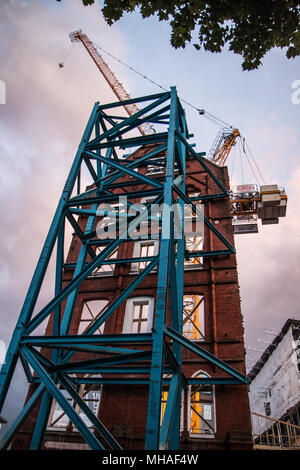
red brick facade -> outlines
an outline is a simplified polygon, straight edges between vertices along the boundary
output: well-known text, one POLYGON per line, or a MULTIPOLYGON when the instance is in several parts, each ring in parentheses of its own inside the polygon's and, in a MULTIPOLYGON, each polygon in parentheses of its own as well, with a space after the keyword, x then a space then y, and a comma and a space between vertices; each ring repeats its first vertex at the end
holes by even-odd
MULTIPOLYGON (((243 329, 235 254, 223 256, 205 257, 203 267, 198 269, 186 269, 184 274, 185 294, 195 294, 204 296, 204 318, 205 336, 198 344, 245 375, 245 352, 243 338, 243 329)), ((251 449, 251 425, 247 385, 214 385, 215 428, 214 436, 190 437, 188 425, 189 406, 188 393, 184 391, 183 400, 181 445, 182 449, 251 449)), ((146 423, 148 386, 143 385, 103 385, 100 406, 100 417, 103 422, 125 449, 143 449, 146 423)), ((77 334, 80 319, 84 301, 101 299, 111 301, 118 296, 132 280, 131 265, 117 265, 112 276, 89 277, 81 285, 70 334, 77 334)), ((215 199, 205 203, 205 215, 227 239, 234 246, 232 221, 228 199, 215 199)), ((187 164, 187 189, 189 193, 213 194, 221 192, 216 184, 194 159, 188 159, 187 164)), ((186 377, 191 377, 197 372, 202 371, 213 377, 226 377, 222 371, 202 360, 190 351, 184 350, 183 369, 186 377)), ((122 333, 125 310, 125 302, 109 319, 105 324, 105 333, 122 333)), ((68 429, 64 431, 48 431, 44 443, 48 441, 73 442, 83 442, 78 432, 68 429)), ((131 296, 144 296, 155 297, 157 275, 155 272, 148 275, 131 296)), ((224 249, 220 240, 206 227, 204 233, 204 250, 224 249)), ((27 422, 13 444, 13 448, 26 448, 32 431, 31 424, 27 422)), ((229 183, 227 169, 218 167, 210 162, 205 162, 225 186, 229 188, 229 183)), ((74 234, 66 262, 71 263, 76 262, 80 245, 78 237, 74 234)), ((121 244, 117 255, 121 258, 130 258, 133 254, 134 242, 121 244)), ((73 269, 65 269, 64 279, 65 283, 72 278, 73 269)), ((86 218, 82 216, 79 221, 81 228, 84 229, 86 218)), ((168 320, 170 323, 170 308, 168 307, 168 320)), ((47 329, 51 332, 51 320, 47 329)), ((145 185, 138 190, 148 189, 145 185)), ((141 170, 146 174, 146 166, 141 170)), ((142 148, 137 154, 143 152, 142 148)))

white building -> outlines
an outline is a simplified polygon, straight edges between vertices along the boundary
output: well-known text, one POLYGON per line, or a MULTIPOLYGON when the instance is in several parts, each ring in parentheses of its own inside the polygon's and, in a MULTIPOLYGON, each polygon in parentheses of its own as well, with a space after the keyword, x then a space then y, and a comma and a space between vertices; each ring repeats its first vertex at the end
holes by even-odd
MULTIPOLYGON (((289 422, 293 424, 300 425, 300 359, 299 353, 300 339, 300 320, 288 319, 280 332, 266 350, 248 375, 250 382, 250 403, 251 411, 263 415, 289 422)), ((258 435, 266 430, 261 428, 256 430, 258 420, 253 420, 253 431, 254 435, 258 435)))

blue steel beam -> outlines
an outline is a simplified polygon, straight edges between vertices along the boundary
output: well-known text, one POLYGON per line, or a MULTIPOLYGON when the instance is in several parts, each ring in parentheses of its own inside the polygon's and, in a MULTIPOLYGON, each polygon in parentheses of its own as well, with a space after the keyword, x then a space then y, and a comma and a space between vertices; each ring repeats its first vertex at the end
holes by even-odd
POLYGON ((177 395, 178 389, 180 383, 178 374, 173 374, 169 387, 167 401, 163 421, 161 426, 160 435, 159 449, 164 450, 168 448, 169 438, 172 423, 174 415, 177 395))
POLYGON ((221 360, 209 352, 197 345, 168 326, 165 326, 165 332, 167 336, 168 336, 177 342, 181 343, 185 347, 193 352, 197 355, 205 359, 210 363, 227 373, 232 377, 240 381, 241 384, 248 384, 248 378, 242 374, 235 369, 230 366, 225 362, 221 360))
POLYGON ((109 147, 120 147, 121 149, 125 149, 133 147, 138 147, 144 145, 154 144, 164 142, 168 139, 168 133, 164 132, 160 133, 149 135, 142 137, 135 137, 124 139, 123 138, 122 142, 118 141, 107 142, 90 145, 86 148, 90 151, 100 149, 105 149, 109 147))
MULTIPOLYGON (((126 126, 136 123, 137 128, 137 118, 144 116, 148 112, 157 107, 169 99, 169 93, 167 93, 160 97, 133 115, 129 117, 125 120, 115 125, 110 129, 105 132, 99 136, 93 139, 87 144, 87 148, 92 148, 96 144, 108 138, 113 137, 126 126)), ((98 109, 104 109, 101 105, 98 109)))
MULTIPOLYGON (((144 123, 149 122, 154 118, 154 119, 160 116, 164 112, 169 110, 169 106, 165 106, 167 107, 162 108, 155 112, 146 116, 145 115, 141 118, 137 118, 134 120, 129 124, 128 123, 129 119, 124 120, 120 123, 121 122, 115 122, 112 120, 113 125, 113 129, 115 129, 117 125, 118 125, 125 122, 125 124, 123 128, 113 132, 114 136, 116 131, 117 132, 118 138, 121 139, 124 134, 129 132, 144 123)), ((104 138, 99 136, 98 138, 98 142, 100 142, 104 138)))
POLYGON ((60 293, 41 310, 33 319, 29 324, 26 330, 27 334, 31 333, 52 311, 58 305, 76 289, 79 287, 82 282, 94 269, 98 267, 105 258, 115 250, 121 242, 121 240, 118 239, 111 241, 111 243, 84 268, 77 274, 67 286, 62 289, 60 293))
POLYGON ((125 105, 133 103, 139 103, 147 101, 157 100, 158 98, 165 97, 167 98, 168 93, 170 92, 162 92, 162 93, 143 96, 143 97, 132 98, 128 100, 113 102, 107 104, 103 104, 99 106, 99 109, 102 110, 113 109, 111 108, 121 107, 121 108, 125 105))
POLYGON ((84 401, 78 394, 76 390, 72 386, 68 378, 66 378, 62 375, 58 373, 58 380, 64 387, 80 408, 85 415, 91 422, 106 442, 107 442, 111 449, 116 450, 122 450, 122 448, 103 424, 96 416, 84 401))
MULTIPOLYGON (((146 432, 146 442, 145 446, 147 450, 158 449, 159 443, 160 420, 163 366, 164 348, 164 328, 166 313, 169 275, 168 271, 169 265, 170 241, 170 210, 168 216, 163 218, 161 242, 159 258, 158 275, 156 295, 156 304, 154 322, 151 373, 151 379, 149 388, 148 409, 146 432)), ((169 126, 166 164, 167 166, 164 189, 164 197, 163 201, 166 206, 171 207, 173 202, 173 194, 172 190, 173 182, 173 170, 175 154, 175 130, 177 122, 177 99, 176 90, 173 86, 171 93, 170 124, 169 126)))
POLYGON ((54 397, 63 410, 68 416, 75 426, 92 449, 97 450, 104 450, 104 446, 100 442, 85 424, 81 418, 56 385, 55 383, 39 363, 31 352, 27 348, 23 347, 22 350, 24 355, 43 383, 47 389, 50 394, 54 397))
MULTIPOLYGON (((133 199, 161 194, 161 190, 155 189, 157 190, 147 190, 114 194, 98 196, 99 197, 90 197, 90 195, 97 191, 94 189, 85 193, 79 197, 74 197, 69 200, 66 204, 70 207, 75 206, 90 205, 95 203, 106 202, 114 202, 118 201, 121 195, 126 195, 127 199, 133 199), (84 198, 82 197, 84 194, 84 198)), ((131 181, 131 185, 133 184, 131 181)))
MULTIPOLYGON (((109 143, 111 139, 119 138, 123 142, 118 142, 117 146, 122 148, 126 148, 126 144, 124 145, 125 142, 129 140, 136 141, 139 137, 124 139, 123 138, 122 134, 124 134, 125 129, 131 130, 133 127, 137 127, 141 122, 136 119, 137 114, 141 114, 147 110, 152 110, 156 106, 163 103, 166 99, 162 98, 149 105, 145 108, 134 115, 121 122, 115 124, 109 129, 90 141, 85 148, 90 150, 100 148, 107 148, 109 143), (108 142, 104 143, 105 139, 108 142)), ((153 134, 148 136, 142 136, 141 138, 146 137, 148 141, 148 137, 154 137, 161 138, 161 136, 153 134)), ((112 145, 116 146, 117 142, 112 145)), ((153 141, 157 141, 156 139, 152 140, 153 141)))
MULTIPOLYGON (((178 315, 177 324, 177 330, 179 334, 182 334, 183 326, 183 315, 184 277, 185 245, 184 228, 185 230, 184 219, 184 200, 179 196, 178 201, 179 209, 181 209, 181 238, 177 239, 176 262, 176 284, 177 306, 178 315)), ((183 373, 178 377, 179 383, 177 389, 177 396, 175 399, 175 406, 173 418, 171 425, 171 430, 169 438, 170 448, 175 450, 180 448, 180 431, 181 409, 181 399, 182 387, 187 388, 186 379, 183 380, 183 373)), ((185 195, 186 191, 186 163, 187 151, 185 146, 180 140, 177 144, 178 156, 181 162, 182 177, 179 182, 175 180, 173 184, 176 184, 185 195)), ((180 369, 182 369, 182 345, 178 343, 174 342, 173 347, 174 354, 179 364, 180 369)), ((188 133, 187 124, 184 111, 181 109, 179 113, 181 128, 183 135, 188 139, 188 133)), ((176 329, 175 325, 171 326, 176 329)))
MULTIPOLYGON (((104 345, 100 346, 92 346, 85 344, 81 346, 72 345, 60 344, 50 344, 48 343, 43 345, 43 348, 47 349, 62 350, 66 350, 78 352, 88 352, 100 354, 100 353, 113 354, 128 354, 132 352, 141 352, 144 350, 130 349, 120 348, 116 347, 112 347, 104 345)), ((32 382, 32 375, 27 375, 28 382, 32 382)))
POLYGON ((52 404, 52 395, 46 390, 45 390, 42 398, 40 407, 38 415, 36 420, 32 437, 29 449, 32 450, 39 450, 41 447, 43 442, 44 434, 46 430, 47 425, 52 404))
MULTIPOLYGON (((131 169, 134 168, 139 168, 140 166, 145 164, 145 161, 147 161, 158 153, 162 152, 167 149, 165 148, 167 147, 165 143, 164 143, 153 150, 147 153, 147 154, 128 164, 126 167, 131 169)), ((109 174, 104 177, 103 180, 106 180, 106 185, 108 185, 116 181, 120 174, 117 170, 114 175, 109 174)), ((127 162, 127 159, 124 160, 127 162)))
POLYGON ((81 345, 79 344, 88 345, 92 344, 94 345, 106 343, 145 343, 152 341, 152 333, 141 333, 137 334, 133 333, 113 334, 102 334, 97 335, 85 333, 81 335, 63 335, 55 337, 56 336, 30 336, 22 338, 21 344, 28 345, 45 347, 49 344, 56 345, 81 345))
POLYGON ((83 361, 83 360, 75 362, 53 365, 49 370, 52 372, 71 371, 76 371, 76 367, 84 367, 87 369, 91 368, 95 368, 95 366, 107 366, 117 364, 128 364, 133 362, 137 362, 147 360, 151 357, 151 351, 143 351, 137 352, 133 351, 128 354, 124 354, 111 357, 105 358, 92 359, 83 361))
POLYGON ((42 384, 40 384, 36 391, 32 395, 25 405, 22 410, 6 433, 4 435, 1 440, 0 449, 3 450, 7 449, 15 435, 24 423, 36 405, 36 404, 44 392, 46 387, 42 384))
MULTIPOLYGON (((113 160, 108 161, 108 165, 118 169, 118 170, 123 172, 123 173, 128 175, 133 176, 142 181, 143 183, 158 189, 162 189, 163 187, 162 185, 155 180, 142 175, 132 170, 126 166, 118 163, 113 160)), ((90 156, 97 160, 104 162, 107 160, 105 157, 98 156, 89 151, 85 151, 85 154, 90 156)))
MULTIPOLYGON (((84 413, 93 423, 112 448, 119 445, 91 412, 75 390, 76 384, 89 383, 149 385, 149 396, 145 448, 157 449, 160 443, 163 448, 169 443, 169 449, 180 449, 180 404, 182 387, 193 384, 246 384, 246 378, 230 366, 182 336, 182 304, 183 300, 185 243, 184 238, 174 241, 172 212, 165 211, 163 215, 160 254, 155 257, 138 257, 109 260, 108 256, 122 243, 135 241, 120 233, 114 241, 97 240, 94 227, 97 215, 97 205, 102 202, 116 202, 121 195, 131 199, 153 196, 170 207, 174 200, 174 192, 178 195, 177 203, 181 206, 195 200, 203 201, 228 197, 228 192, 202 158, 203 154, 196 153, 187 141, 189 137, 184 111, 176 95, 176 90, 172 87, 171 92, 128 100, 128 102, 146 102, 146 106, 131 117, 122 119, 105 113, 125 103, 95 104, 73 163, 31 284, 8 352, 6 365, 1 369, 0 382, 1 387, 0 410, 3 404, 19 354, 28 380, 40 386, 18 418, 23 423, 43 395, 31 443, 31 449, 40 449, 53 397, 59 403, 91 448, 105 449, 58 389, 57 379, 65 387, 84 413), (83 281, 95 268, 109 263, 114 265, 145 261, 150 262, 101 314, 85 333, 80 335, 69 335, 77 294, 83 281), (158 264, 158 273, 153 333, 137 334, 93 335, 97 330, 128 297, 158 264), (190 199, 186 194, 185 179, 185 161, 190 158, 196 159, 205 171, 215 182, 222 192, 190 199), (202 378, 185 378, 182 372, 182 348, 189 349, 227 373, 230 377, 202 378), (35 317, 31 317, 55 242, 57 246, 55 296, 35 317), (75 264, 64 264, 64 231, 66 218, 70 221, 81 242, 81 251, 75 264), (142 137, 127 137, 128 131, 150 120, 169 123, 169 131, 142 137), (149 163, 167 168, 165 176, 156 177, 144 176, 133 170, 149 163), (116 150, 154 144, 149 152, 134 160, 130 155, 121 159, 116 150), (53 315, 53 336, 29 336, 49 315, 53 315), (86 164, 95 187, 80 193, 81 164, 86 164), (168 401, 162 428, 160 425, 162 383, 170 385, 168 401), (109 355, 102 359, 68 362, 79 351, 109 355), (64 268, 74 268, 73 279, 62 287, 62 273, 64 268), (167 298, 172 304, 172 328, 165 325, 167 298), (89 216, 84 235, 73 215, 89 216), (51 350, 51 362, 34 347, 40 347, 51 350), (98 256, 94 252, 92 246, 105 246, 98 256), (151 158, 166 150, 166 158, 151 158), (143 190, 126 191, 127 187, 133 185, 143 190), (173 340, 171 351, 166 335, 173 340), (104 378, 90 376, 99 373, 105 374, 104 378), (32 376, 29 365, 35 370, 37 376, 32 376), (174 162, 179 171, 174 178, 174 162), (131 177, 130 181, 120 181, 124 176, 131 177), (172 379, 165 378, 164 374, 174 374, 172 379), (62 303, 66 299, 66 306, 62 315, 62 303), (77 183, 77 196, 72 193, 77 183), (138 361, 148 365, 135 366, 138 361), (77 377, 87 373, 90 377, 77 377), (106 155, 102 155, 102 149, 106 149, 106 155), (133 349, 142 346, 148 349, 133 349), (92 261, 86 261, 89 254, 92 261), (68 377, 68 372, 76 377, 68 377)), ((187 257, 227 255, 236 251, 208 220, 204 218, 206 224, 228 249, 187 253, 187 257)), ((9 441, 19 428, 17 421, 8 434, 9 441)), ((149 203, 145 212, 139 216, 151 220, 149 203)), ((184 220, 182 215, 182 232, 184 232, 184 220)))
MULTIPOLYGON (((76 384, 126 384, 145 385, 149 385, 150 381, 150 377, 131 377, 125 374, 121 377, 97 377, 99 376, 92 377, 76 378, 72 377, 72 381, 76 384)), ((208 378, 187 378, 186 381, 188 385, 241 385, 240 380, 228 377, 221 378, 219 377, 210 377, 208 378)), ((40 379, 36 377, 32 379, 32 383, 40 384, 40 379)), ((169 378, 163 378, 163 384, 169 384, 171 379, 169 378)))
POLYGON ((235 249, 234 248, 228 241, 216 228, 197 208, 193 202, 176 186, 173 187, 176 192, 186 203, 191 205, 193 210, 197 215, 199 218, 203 220, 205 224, 223 243, 230 251, 231 249, 231 253, 235 253, 235 249))

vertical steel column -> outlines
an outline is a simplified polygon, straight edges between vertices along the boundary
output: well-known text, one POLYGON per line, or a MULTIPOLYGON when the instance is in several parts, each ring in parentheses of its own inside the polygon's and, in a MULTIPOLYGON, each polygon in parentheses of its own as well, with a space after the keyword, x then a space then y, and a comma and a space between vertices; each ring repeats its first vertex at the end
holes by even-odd
POLYGON ((177 118, 177 98, 176 89, 172 86, 171 91, 170 124, 168 134, 168 140, 166 166, 166 175, 164 189, 161 244, 160 250, 156 299, 156 303, 153 336, 153 343, 151 367, 148 406, 147 426, 146 431, 146 450, 159 449, 162 383, 164 351, 164 327, 165 323, 168 294, 169 268, 170 241, 171 229, 171 214, 170 209, 173 203, 173 170, 175 158, 175 133, 177 118))
MULTIPOLYGON (((182 335, 183 327, 183 313, 184 279, 185 236, 184 209, 185 205, 183 200, 179 195, 178 202, 181 218, 181 237, 177 240, 176 263, 176 288, 175 292, 177 296, 178 324, 178 333, 182 335)), ((169 450, 175 450, 180 449, 180 433, 181 411, 182 383, 182 373, 179 372, 178 379, 177 395, 175 398, 175 402, 174 417, 171 426, 169 442, 169 450)), ((186 148, 181 141, 177 142, 178 158, 180 159, 182 168, 182 177, 178 186, 184 194, 186 191, 186 148)), ((184 112, 179 102, 179 110, 180 122, 182 129, 182 134, 186 140, 188 131, 184 112)), ((178 342, 173 345, 175 356, 179 365, 180 372, 182 369, 182 347, 178 342)))

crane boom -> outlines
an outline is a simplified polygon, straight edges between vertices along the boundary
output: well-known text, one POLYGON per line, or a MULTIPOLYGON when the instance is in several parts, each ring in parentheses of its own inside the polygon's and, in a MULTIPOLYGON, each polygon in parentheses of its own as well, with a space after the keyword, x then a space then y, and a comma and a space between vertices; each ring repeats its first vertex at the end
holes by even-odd
MULTIPOLYGON (((71 42, 77 42, 81 41, 87 51, 109 85, 119 101, 124 101, 132 99, 129 94, 124 88, 117 78, 108 65, 104 60, 86 34, 82 33, 82 30, 78 30, 73 32, 69 34, 71 42)), ((150 125, 152 124, 146 122, 141 124, 138 128, 142 135, 147 135, 155 133, 155 129, 150 125)), ((134 103, 132 103, 123 105, 125 109, 129 116, 131 116, 138 112, 139 110, 138 106, 134 103)))

